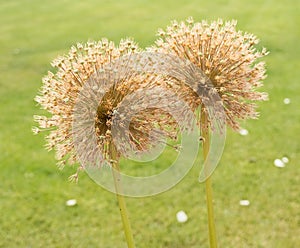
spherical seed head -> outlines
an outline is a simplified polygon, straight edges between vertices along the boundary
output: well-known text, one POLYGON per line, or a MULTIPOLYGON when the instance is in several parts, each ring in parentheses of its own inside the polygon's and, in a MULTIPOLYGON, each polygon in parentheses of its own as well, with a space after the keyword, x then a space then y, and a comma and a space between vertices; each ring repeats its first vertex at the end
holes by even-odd
MULTIPOLYGON (((130 59, 130 55, 141 51, 133 40, 129 39, 122 40, 118 46, 106 39, 96 42, 89 41, 85 44, 78 44, 72 47, 67 55, 58 57, 52 63, 56 73, 49 72, 43 79, 43 84, 39 94, 35 99, 42 108, 48 111, 50 116, 34 116, 35 121, 40 125, 32 130, 37 134, 41 130, 50 130, 46 146, 48 150, 55 149, 59 167, 63 166, 67 163, 72 164, 79 161, 76 153, 81 152, 88 160, 95 151, 88 149, 89 140, 84 137, 78 151, 75 149, 74 130, 74 119, 81 120, 84 124, 86 115, 85 110, 96 104, 95 114, 93 121, 93 132, 97 137, 97 143, 103 159, 110 164, 120 157, 122 150, 122 146, 112 158, 111 150, 114 145, 112 134, 113 117, 117 116, 118 106, 126 96, 131 94, 138 90, 148 89, 159 85, 168 88, 170 80, 156 75, 131 73, 127 75, 125 69, 125 77, 120 77, 121 71, 124 75, 124 68, 131 66, 126 59, 119 61, 117 60, 123 56, 130 59), (102 93, 101 101, 95 103, 94 93, 102 93), (79 98, 83 107, 76 113, 76 108, 79 98), (92 81, 92 88, 88 88, 92 81)), ((163 135, 172 138, 176 138, 176 128, 169 128, 177 125, 169 114, 157 108, 151 108, 136 113, 130 122, 127 132, 130 144, 123 144, 132 146, 137 150, 143 151, 149 149, 159 141, 163 135), (162 131, 154 133, 153 131, 158 129, 162 131)), ((72 178, 77 179, 79 175, 75 174, 72 178)))
POLYGON ((180 22, 175 21, 163 31, 161 28, 158 34, 160 37, 156 42, 156 46, 151 48, 151 51, 173 54, 190 61, 199 67, 211 81, 214 87, 218 92, 222 100, 226 115, 226 121, 234 130, 240 130, 238 119, 257 118, 258 115, 254 101, 260 101, 267 100, 267 94, 255 91, 258 87, 262 86, 262 82, 265 77, 265 63, 257 61, 268 53, 264 48, 259 52, 255 47, 259 40, 253 35, 236 30, 236 21, 225 22, 219 20, 209 23, 205 21, 194 23, 190 17, 186 22, 180 22))

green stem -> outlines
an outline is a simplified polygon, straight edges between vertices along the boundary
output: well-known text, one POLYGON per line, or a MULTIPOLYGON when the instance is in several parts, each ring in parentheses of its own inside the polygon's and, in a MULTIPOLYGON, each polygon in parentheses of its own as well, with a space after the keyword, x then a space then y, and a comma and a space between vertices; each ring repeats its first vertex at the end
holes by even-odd
POLYGON ((207 208, 208 214, 208 223, 209 229, 210 247, 213 248, 217 248, 217 242, 215 226, 214 219, 213 203, 212 200, 213 199, 212 192, 212 188, 211 179, 210 177, 205 181, 206 191, 207 208))
POLYGON ((111 150, 111 154, 113 162, 112 163, 113 168, 112 170, 116 193, 117 198, 121 216, 127 244, 128 248, 134 248, 135 246, 132 232, 128 213, 124 197, 122 194, 121 176, 120 173, 119 163, 117 159, 117 154, 116 149, 112 144, 111 150))
MULTIPOLYGON (((206 194, 207 210, 208 216, 209 239, 210 243, 210 248, 217 248, 217 241, 215 225, 214 219, 213 202, 212 187, 211 176, 209 176, 206 180, 205 182, 206 194)), ((201 111, 201 134, 203 138, 203 150, 204 162, 208 156, 210 143, 209 136, 208 121, 207 114, 203 111, 201 111)))

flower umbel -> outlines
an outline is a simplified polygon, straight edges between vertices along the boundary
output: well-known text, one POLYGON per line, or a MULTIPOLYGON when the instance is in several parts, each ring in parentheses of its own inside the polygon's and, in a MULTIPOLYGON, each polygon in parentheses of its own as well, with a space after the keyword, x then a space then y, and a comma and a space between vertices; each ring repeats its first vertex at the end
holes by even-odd
POLYGON ((194 23, 193 19, 189 18, 186 22, 181 22, 173 21, 171 25, 164 30, 159 30, 157 34, 161 37, 156 41, 156 46, 150 50, 163 53, 174 54, 190 61, 199 67, 206 74, 221 97, 225 111, 227 123, 235 130, 239 129, 238 119, 256 118, 258 115, 255 110, 256 106, 252 101, 258 101, 267 100, 267 94, 255 91, 258 87, 262 86, 262 81, 265 77, 265 63, 256 61, 268 53, 264 47, 260 52, 255 47, 259 40, 252 34, 246 33, 236 30, 237 21, 224 22, 219 20, 209 23, 205 21, 194 23))
MULTIPOLYGON (((77 160, 73 137, 74 133, 73 127, 74 115, 74 109, 81 91, 91 80, 96 82, 93 88, 85 92, 91 92, 82 97, 84 106, 80 111, 80 119, 84 123, 86 115, 85 110, 96 106, 96 115, 94 116, 93 131, 97 137, 97 142, 103 158, 108 164, 112 163, 111 151, 113 143, 111 130, 113 119, 117 112, 117 108, 125 96, 129 95, 136 91, 161 85, 167 88, 167 80, 158 76, 145 73, 141 74, 130 73, 120 79, 118 76, 118 71, 110 70, 115 66, 114 61, 122 56, 130 58, 130 55, 140 52, 137 46, 131 39, 122 40, 118 47, 104 38, 98 42, 90 42, 72 47, 68 54, 53 61, 52 65, 56 68, 56 73, 48 72, 48 75, 43 78, 43 85, 39 94, 35 99, 42 107, 50 113, 50 117, 42 116, 34 116, 40 127, 33 127, 34 133, 38 133, 42 130, 50 130, 50 134, 47 137, 47 150, 56 149, 56 159, 58 160, 61 167, 67 163, 74 164, 77 160), (95 98, 93 95, 96 91, 101 93, 103 96, 100 102, 95 102, 95 98)), ((176 124, 169 114, 157 108, 150 108, 136 114, 131 120, 128 131, 131 145, 137 150, 143 151, 160 141, 162 136, 167 136, 176 140, 176 124)), ((92 151, 88 149, 87 143, 82 142, 82 148, 88 157, 92 151)), ((118 150, 113 159, 118 159, 121 154, 118 150)), ((124 60, 122 64, 118 65, 118 68, 126 68, 124 60)))
MULTIPOLYGON (((259 59, 267 54, 266 48, 259 51, 254 47, 258 44, 258 40, 254 35, 235 30, 237 21, 225 22, 219 20, 209 23, 205 21, 198 23, 194 23, 193 19, 189 18, 186 22, 179 22, 175 21, 165 30, 159 30, 158 34, 161 38, 156 41, 156 46, 150 49, 151 51, 169 54, 174 54, 182 58, 190 61, 204 72, 213 86, 213 90, 218 93, 225 113, 226 123, 236 130, 240 129, 238 119, 257 118, 256 106, 253 101, 261 101, 267 99, 267 94, 255 91, 258 87, 262 86, 262 81, 265 77, 265 66, 264 62, 258 62, 259 59)), ((217 242, 212 201, 212 189, 210 172, 205 177, 208 217, 209 236, 211 248, 217 248, 217 242)), ((211 128, 211 120, 208 119, 208 111, 203 100, 204 99, 200 99, 201 116, 199 122, 202 136, 204 137, 203 146, 203 153, 204 159, 206 159, 212 147, 210 147, 210 140, 209 125, 211 128)), ((204 167, 204 171, 211 172, 210 167, 204 167)), ((201 175, 199 180, 203 181, 201 175)))

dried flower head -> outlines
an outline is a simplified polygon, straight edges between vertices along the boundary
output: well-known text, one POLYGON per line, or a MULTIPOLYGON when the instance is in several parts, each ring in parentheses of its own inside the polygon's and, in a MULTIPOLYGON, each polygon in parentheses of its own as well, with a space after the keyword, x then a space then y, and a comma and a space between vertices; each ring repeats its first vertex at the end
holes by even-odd
MULTIPOLYGON (((112 157, 111 150, 113 145, 112 126, 114 118, 119 117, 118 108, 125 97, 138 91, 143 92, 144 89, 153 89, 158 86, 167 89, 172 88, 173 92, 179 90, 178 83, 170 84, 171 79, 148 73, 130 73, 120 78, 118 70, 112 67, 117 66, 123 73, 129 61, 124 60, 118 61, 121 56, 130 59, 130 54, 135 54, 140 51, 135 43, 130 39, 122 40, 118 47, 104 38, 98 42, 90 42, 73 46, 67 55, 57 58, 52 62, 52 66, 57 69, 55 73, 49 72, 43 79, 43 84, 39 94, 35 99, 41 107, 49 112, 51 116, 33 116, 40 126, 32 128, 34 133, 38 133, 42 130, 49 130, 50 134, 46 137, 48 150, 55 149, 58 165, 73 164, 77 161, 74 140, 74 115, 74 111, 80 95, 83 100, 79 115, 79 126, 87 120, 87 110, 96 106, 92 129, 88 135, 96 134, 98 147, 102 154, 102 159, 111 164, 112 157), (102 94, 101 101, 95 103, 95 91, 102 94), (83 90, 86 85, 89 91, 83 90), (89 88, 91 82, 95 84, 89 88)), ((129 144, 124 144, 124 151, 130 146, 139 151, 147 150, 165 137, 176 139, 177 135, 176 123, 169 113, 157 107, 152 107, 135 113, 128 125, 128 130, 124 131, 129 138, 129 144)), ((87 157, 94 151, 89 149, 89 140, 84 137, 79 148, 87 157)), ((161 91, 153 90, 154 94, 151 99, 158 99, 164 95, 161 91)), ((122 144, 114 159, 119 158, 122 152, 122 144)), ((146 100, 142 96, 140 100, 135 98, 137 105, 146 100)), ((73 178, 78 178, 76 173, 73 178)), ((166 98, 166 104, 170 104, 166 98)))
POLYGON ((211 23, 204 21, 198 23, 194 23, 193 19, 189 18, 186 22, 180 22, 175 21, 164 30, 159 30, 158 33, 159 38, 156 42, 156 46, 150 49, 152 51, 170 54, 174 54, 190 61, 200 68, 210 80, 222 100, 226 115, 226 121, 235 130, 239 129, 238 119, 256 118, 258 115, 255 110, 256 106, 252 101, 261 101, 267 99, 267 94, 255 91, 258 87, 262 86, 262 81, 265 77, 265 63, 256 61, 266 55, 267 51, 263 47, 262 51, 258 51, 255 47, 259 40, 252 34, 244 33, 236 30, 236 21, 225 22, 218 20, 211 23))

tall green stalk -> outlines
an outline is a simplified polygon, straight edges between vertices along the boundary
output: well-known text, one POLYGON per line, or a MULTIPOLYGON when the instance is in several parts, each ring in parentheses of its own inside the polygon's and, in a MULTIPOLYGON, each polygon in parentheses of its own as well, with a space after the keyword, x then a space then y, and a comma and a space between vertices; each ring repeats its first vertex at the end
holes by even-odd
MULTIPOLYGON (((205 180, 206 196, 207 208, 208 218, 209 238, 210 244, 210 248, 217 248, 217 241, 215 225, 214 219, 213 202, 212 187, 211 176, 210 176, 205 180)), ((208 119, 207 114, 203 111, 201 111, 201 134, 203 138, 203 153, 204 161, 205 161, 207 157, 209 152, 210 142, 209 132, 208 125, 208 119)), ((204 168, 204 172, 205 171, 209 172, 209 168, 204 168)))
POLYGON ((111 152, 112 160, 113 160, 112 165, 114 169, 112 169, 113 176, 116 192, 119 208, 123 225, 126 240, 128 248, 134 248, 135 246, 132 233, 130 221, 124 197, 122 194, 123 193, 122 188, 120 172, 119 163, 118 159, 117 158, 116 149, 113 144, 111 148, 111 152))

